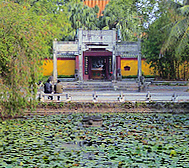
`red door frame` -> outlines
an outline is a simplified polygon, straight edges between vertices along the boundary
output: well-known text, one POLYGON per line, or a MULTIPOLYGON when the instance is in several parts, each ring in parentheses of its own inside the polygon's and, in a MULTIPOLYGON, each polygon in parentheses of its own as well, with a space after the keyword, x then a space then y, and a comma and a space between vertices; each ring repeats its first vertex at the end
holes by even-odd
POLYGON ((106 57, 107 64, 106 67, 106 75, 107 79, 109 77, 108 72, 108 68, 107 68, 109 64, 108 60, 108 56, 109 57, 111 56, 112 58, 112 52, 108 51, 84 51, 83 54, 83 79, 86 80, 90 79, 91 77, 91 71, 90 69, 91 65, 91 61, 92 57, 106 57), (87 76, 85 73, 85 57, 88 56, 89 58, 88 66, 88 70, 89 72, 87 76))

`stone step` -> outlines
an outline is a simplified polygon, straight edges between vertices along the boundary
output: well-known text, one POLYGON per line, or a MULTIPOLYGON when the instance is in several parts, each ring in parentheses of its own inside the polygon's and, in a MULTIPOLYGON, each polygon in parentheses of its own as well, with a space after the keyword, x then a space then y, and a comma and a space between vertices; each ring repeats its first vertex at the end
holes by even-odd
POLYGON ((135 82, 126 82, 128 83, 122 82, 117 83, 105 82, 95 82, 89 83, 91 82, 85 83, 70 82, 68 83, 63 83, 63 87, 65 91, 74 90, 136 90, 138 88, 138 84, 135 82))
POLYGON ((132 82, 128 83, 106 83, 100 82, 102 83, 98 82, 100 83, 62 83, 64 87, 84 87, 82 88, 89 87, 111 87, 115 86, 122 87, 133 86, 137 86, 138 84, 136 82, 134 83, 135 82, 131 83, 132 82))

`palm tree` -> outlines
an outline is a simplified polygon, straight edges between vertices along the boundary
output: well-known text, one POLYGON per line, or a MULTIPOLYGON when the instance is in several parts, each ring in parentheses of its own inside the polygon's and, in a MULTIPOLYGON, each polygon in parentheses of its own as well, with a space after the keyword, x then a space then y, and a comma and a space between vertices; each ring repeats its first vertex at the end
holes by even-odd
POLYGON ((182 74, 184 79, 187 79, 189 74, 188 71, 189 67, 189 63, 188 59, 189 55, 189 0, 185 0, 182 5, 178 3, 176 3, 170 0, 167 0, 168 5, 169 4, 167 12, 168 16, 171 22, 161 29, 165 29, 163 28, 169 29, 169 34, 168 32, 166 40, 167 39, 162 46, 160 53, 160 55, 163 55, 167 53, 171 54, 170 61, 171 59, 173 63, 172 65, 172 69, 175 70, 175 78, 180 78, 180 73, 181 73, 180 69, 182 66, 182 74))
POLYGON ((97 14, 99 9, 96 5, 94 8, 91 8, 83 4, 83 2, 79 2, 77 3, 70 3, 68 6, 69 15, 69 19, 71 22, 72 28, 68 37, 63 38, 63 40, 73 40, 76 34, 76 30, 80 28, 84 29, 85 30, 96 30, 98 29, 97 25, 98 21, 97 14))
MULTIPOLYGON (((167 51, 175 51, 175 56, 180 59, 181 57, 181 55, 186 54, 187 50, 189 50, 189 0, 185 0, 184 5, 179 5, 180 4, 175 3, 174 4, 178 4, 177 5, 171 5, 171 7, 169 10, 170 13, 172 17, 172 26, 169 33, 167 41, 164 44, 161 50, 161 53, 165 53, 167 51)), ((173 4, 173 3, 172 1, 170 4, 173 4)))
POLYGON ((137 39, 135 34, 137 31, 139 19, 138 18, 137 9, 135 0, 111 0, 106 6, 104 11, 103 12, 103 16, 102 16, 99 18, 100 22, 100 28, 104 30, 108 30, 111 29, 116 28, 121 30, 122 40, 125 41, 136 41, 137 39))

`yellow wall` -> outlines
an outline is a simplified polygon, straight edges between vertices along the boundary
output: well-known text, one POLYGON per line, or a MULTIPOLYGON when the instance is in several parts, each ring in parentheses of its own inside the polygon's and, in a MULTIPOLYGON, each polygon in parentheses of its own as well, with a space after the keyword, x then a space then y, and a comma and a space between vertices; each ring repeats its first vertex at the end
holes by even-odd
MULTIPOLYGON (((137 75, 138 67, 138 61, 135 59, 122 59, 121 62, 121 72, 122 76, 130 76, 137 75), (130 71, 125 71, 124 68, 125 66, 129 66, 130 67, 130 71)), ((57 60, 58 74, 59 75, 65 75, 69 76, 70 75, 74 75, 75 73, 75 60, 57 60)), ((53 74, 53 60, 45 60, 43 64, 43 75, 46 76, 52 76, 53 74)), ((151 66, 144 61, 146 60, 142 60, 142 71, 143 75, 154 75, 153 71, 154 70, 148 67, 151 66)))
MULTIPOLYGON (((58 75, 74 75, 75 73, 75 60, 57 60, 57 67, 58 75)), ((45 76, 49 76, 53 75, 53 60, 45 60, 43 64, 43 75, 45 76)))
POLYGON ((176 71, 178 72, 176 72, 177 78, 182 78, 180 79, 188 80, 189 78, 189 62, 185 61, 187 62, 182 63, 184 64, 179 65, 179 67, 176 71))
MULTIPOLYGON (((146 61, 144 60, 142 60, 142 71, 143 75, 155 75, 153 68, 150 68, 150 64, 146 63, 146 61)), ((138 63, 138 62, 137 61, 137 63, 138 63)))
MULTIPOLYGON (((135 59, 122 59, 121 62, 121 72, 122 76, 130 76, 137 75, 138 67, 138 61, 135 59), (130 67, 130 71, 125 71, 124 68, 125 66, 129 66, 130 67)), ((142 60, 141 65, 142 63, 142 71, 143 75, 154 75, 153 71, 154 70, 149 67, 151 66, 144 61, 146 60, 142 60)))

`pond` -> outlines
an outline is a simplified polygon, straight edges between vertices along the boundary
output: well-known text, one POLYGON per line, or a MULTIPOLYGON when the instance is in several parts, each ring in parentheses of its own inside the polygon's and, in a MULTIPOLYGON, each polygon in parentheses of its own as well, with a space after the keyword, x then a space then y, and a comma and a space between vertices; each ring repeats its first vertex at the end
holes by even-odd
POLYGON ((88 114, 75 113, 67 115, 37 116, 32 118, 24 119, 19 119, 0 121, 0 167, 12 168, 21 167, 91 167, 95 168, 104 167, 112 168, 119 167, 189 167, 189 114, 135 113, 116 113, 90 114, 100 116, 103 120, 102 126, 98 127, 84 127, 82 123, 82 118, 88 114))

